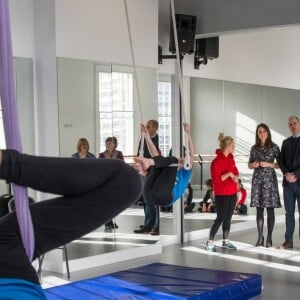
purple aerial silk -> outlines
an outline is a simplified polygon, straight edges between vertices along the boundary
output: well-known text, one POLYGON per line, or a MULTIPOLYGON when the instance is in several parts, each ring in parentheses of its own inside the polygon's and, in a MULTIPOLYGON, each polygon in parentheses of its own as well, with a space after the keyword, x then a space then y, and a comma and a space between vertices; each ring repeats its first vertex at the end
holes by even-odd
MULTIPOLYGON (((3 112, 3 121, 6 143, 7 148, 21 151, 21 142, 18 118, 16 100, 14 80, 13 67, 12 47, 9 15, 8 0, 0 0, 0 95, 3 112)), ((27 190, 26 188, 13 184, 13 192, 15 200, 15 204, 19 226, 23 243, 28 257, 32 260, 34 248, 34 235, 31 215, 29 209, 27 190)))

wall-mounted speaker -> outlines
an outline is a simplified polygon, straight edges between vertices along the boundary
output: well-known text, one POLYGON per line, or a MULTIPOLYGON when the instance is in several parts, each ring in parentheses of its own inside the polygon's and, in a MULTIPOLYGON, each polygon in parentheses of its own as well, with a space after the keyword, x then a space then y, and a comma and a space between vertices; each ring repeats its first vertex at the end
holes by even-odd
POLYGON ((208 59, 218 58, 219 54, 219 37, 208 37, 210 38, 206 38, 196 39, 195 54, 195 56, 208 59))
MULTIPOLYGON (((176 20, 176 27, 177 31, 178 43, 179 52, 183 54, 190 54, 194 52, 194 45, 196 25, 196 16, 184 15, 180 14, 176 14, 175 16, 176 20)), ((175 42, 174 38, 173 23, 171 18, 170 35, 169 48, 169 52, 176 53, 175 42)))

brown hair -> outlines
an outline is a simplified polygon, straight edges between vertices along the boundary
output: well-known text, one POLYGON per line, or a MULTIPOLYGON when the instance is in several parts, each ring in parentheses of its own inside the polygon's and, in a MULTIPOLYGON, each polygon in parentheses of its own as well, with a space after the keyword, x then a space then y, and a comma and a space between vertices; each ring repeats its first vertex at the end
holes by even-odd
POLYGON ((234 142, 234 139, 232 137, 228 136, 226 136, 222 133, 220 133, 218 137, 219 144, 221 152, 222 151, 224 151, 227 146, 234 142))
POLYGON ((147 124, 151 124, 154 128, 158 129, 159 124, 157 120, 151 119, 152 120, 148 120, 147 123, 147 124))
POLYGON ((255 145, 252 147, 257 148, 263 147, 262 146, 261 140, 260 140, 258 135, 258 131, 260 127, 264 128, 267 132, 268 136, 266 140, 265 146, 268 147, 274 146, 273 145, 270 129, 265 123, 261 123, 257 125, 256 130, 255 145))
POLYGON ((85 138, 80 138, 77 143, 77 151, 80 152, 82 145, 87 144, 88 148, 87 151, 89 151, 89 143, 87 139, 85 138))
POLYGON ((208 178, 210 179, 207 179, 205 183, 206 183, 206 185, 212 188, 213 188, 213 186, 212 179, 208 178))
POLYGON ((118 143, 117 138, 114 136, 112 137, 107 137, 105 141, 105 143, 113 142, 112 143, 116 146, 114 147, 116 150, 118 143))

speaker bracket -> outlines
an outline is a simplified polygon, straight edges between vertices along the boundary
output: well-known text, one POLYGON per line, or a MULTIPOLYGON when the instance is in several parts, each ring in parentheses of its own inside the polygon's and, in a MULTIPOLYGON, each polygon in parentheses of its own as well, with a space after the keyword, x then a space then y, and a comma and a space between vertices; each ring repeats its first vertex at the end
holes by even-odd
POLYGON ((206 57, 198 57, 196 54, 194 57, 194 69, 197 69, 198 70, 200 65, 202 64, 205 65, 207 64, 208 60, 206 57))
MULTIPOLYGON (((158 64, 162 64, 163 63, 163 59, 176 59, 177 56, 175 54, 173 55, 163 55, 162 52, 162 46, 158 46, 158 64)), ((181 61, 184 57, 184 56, 181 52, 180 54, 180 59, 181 61)))

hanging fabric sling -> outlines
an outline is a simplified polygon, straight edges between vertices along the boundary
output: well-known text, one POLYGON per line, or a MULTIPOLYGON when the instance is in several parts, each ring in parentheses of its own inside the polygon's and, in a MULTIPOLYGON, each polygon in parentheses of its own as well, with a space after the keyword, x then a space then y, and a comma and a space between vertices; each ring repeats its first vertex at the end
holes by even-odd
MULTIPOLYGON (((187 119, 185 108, 184 94, 183 89, 183 83, 182 70, 180 62, 180 55, 178 43, 178 39, 176 21, 175 11, 174 4, 174 0, 171 0, 171 14, 172 24, 174 36, 175 45, 176 53, 176 62, 178 73, 179 81, 178 79, 179 85, 182 111, 181 111, 183 123, 185 123, 187 119)), ((187 170, 191 169, 190 159, 190 155, 188 137, 187 133, 184 133, 185 154, 184 161, 184 168, 187 170)))
MULTIPOLYGON (((141 118, 141 122, 142 124, 144 120, 143 116, 141 100, 140 93, 139 84, 135 59, 133 44, 132 38, 130 21, 128 11, 127 1, 125 0, 124 0, 124 4, 126 19, 127 26, 129 39, 130 44, 131 56, 134 74, 135 83, 136 83, 137 98, 139 110, 140 118, 141 118)), ((144 156, 144 150, 145 136, 142 132, 141 137, 139 156, 142 157, 144 156)))
MULTIPOLYGON (((11 38, 8 0, 1 0, 0 3, 0 95, 3 113, 3 122, 5 135, 6 145, 7 148, 21 151, 21 142, 17 110, 14 79, 13 70, 12 43, 11 38)), ((26 188, 13 184, 12 187, 14 197, 17 216, 20 231, 22 239, 27 255, 31 261, 33 257, 34 247, 34 235, 32 221, 30 213, 28 197, 26 188)))

